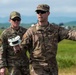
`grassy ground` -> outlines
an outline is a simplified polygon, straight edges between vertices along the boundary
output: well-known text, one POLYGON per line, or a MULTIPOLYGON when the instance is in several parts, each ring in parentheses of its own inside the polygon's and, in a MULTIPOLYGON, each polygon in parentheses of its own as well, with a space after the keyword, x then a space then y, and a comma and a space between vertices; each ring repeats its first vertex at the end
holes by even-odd
POLYGON ((58 47, 58 51, 57 58, 59 69, 59 75, 76 75, 76 41, 64 40, 63 41, 59 43, 58 47))
POLYGON ((59 69, 59 75, 76 75, 76 68, 74 67, 70 67, 72 68, 63 69, 59 69))

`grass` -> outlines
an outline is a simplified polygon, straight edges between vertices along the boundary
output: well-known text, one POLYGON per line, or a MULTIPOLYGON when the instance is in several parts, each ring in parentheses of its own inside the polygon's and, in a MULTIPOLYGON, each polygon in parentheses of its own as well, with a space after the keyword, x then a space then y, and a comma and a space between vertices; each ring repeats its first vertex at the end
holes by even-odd
POLYGON ((59 75, 75 75, 76 73, 76 41, 66 40, 64 40, 58 44, 58 47, 57 60, 59 68, 59 75))
POLYGON ((72 68, 63 69, 59 69, 59 74, 57 75, 76 75, 76 68, 74 67, 70 67, 72 68))
POLYGON ((59 68, 63 69, 61 68, 73 67, 71 66, 76 66, 76 42, 74 41, 68 40, 64 40, 58 44, 58 50, 57 59, 59 67, 59 68))
POLYGON ((0 35, 2 33, 3 29, 0 29, 0 35))

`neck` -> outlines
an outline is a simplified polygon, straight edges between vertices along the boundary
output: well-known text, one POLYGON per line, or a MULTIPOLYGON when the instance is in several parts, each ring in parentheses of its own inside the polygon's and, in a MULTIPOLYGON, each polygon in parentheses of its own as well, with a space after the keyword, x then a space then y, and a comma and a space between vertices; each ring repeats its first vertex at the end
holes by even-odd
POLYGON ((44 22, 39 22, 37 23, 41 26, 45 26, 48 25, 48 21, 44 22))
POLYGON ((11 26, 13 29, 18 30, 19 28, 19 26, 15 27, 11 26))

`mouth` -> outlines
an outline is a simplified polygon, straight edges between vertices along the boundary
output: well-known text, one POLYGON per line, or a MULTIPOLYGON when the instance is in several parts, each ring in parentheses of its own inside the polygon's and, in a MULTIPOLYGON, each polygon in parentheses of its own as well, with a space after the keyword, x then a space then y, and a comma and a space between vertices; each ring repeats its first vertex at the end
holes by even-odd
POLYGON ((38 17, 41 18, 43 17, 38 17))

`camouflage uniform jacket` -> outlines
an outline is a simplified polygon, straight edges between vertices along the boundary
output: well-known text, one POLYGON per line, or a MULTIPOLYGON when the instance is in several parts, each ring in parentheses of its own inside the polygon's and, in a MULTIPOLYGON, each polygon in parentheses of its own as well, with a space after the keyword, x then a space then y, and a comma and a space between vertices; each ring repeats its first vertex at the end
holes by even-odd
POLYGON ((25 33, 27 29, 20 26, 18 30, 16 30, 11 27, 10 27, 3 31, 1 35, 2 45, 2 49, 0 51, 0 68, 10 66, 26 66, 28 62, 27 56, 26 56, 25 52, 20 52, 17 54, 16 55, 12 47, 13 46, 10 46, 8 42, 8 38, 10 38, 15 35, 19 35, 21 40, 24 33, 25 33), (24 59, 25 59, 25 60, 24 61, 24 59))
POLYGON ((44 65, 45 67, 45 63, 46 64, 50 65, 48 67, 52 69, 54 70, 52 71, 57 71, 58 69, 56 60, 57 48, 58 44, 61 40, 66 39, 76 40, 76 32, 71 30, 68 30, 64 28, 57 25, 48 24, 47 26, 40 26, 37 24, 33 26, 27 30, 27 31, 24 35, 22 41, 22 45, 24 48, 28 48, 28 49, 30 53, 30 58, 31 62, 30 63, 36 67, 36 68, 40 66, 38 65, 44 65))

